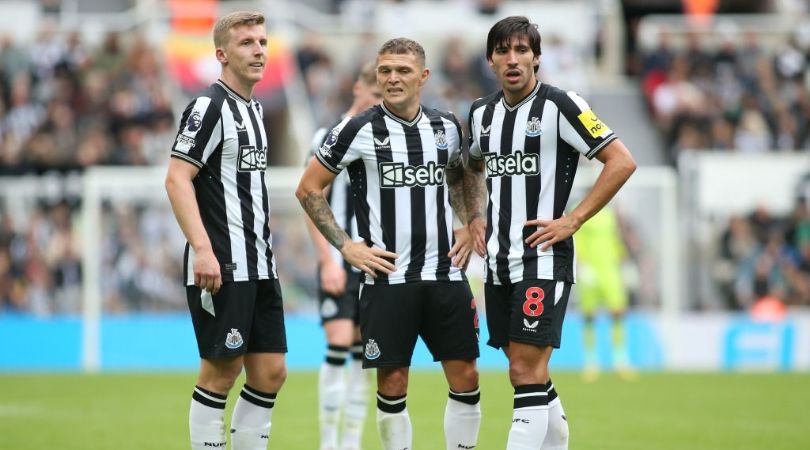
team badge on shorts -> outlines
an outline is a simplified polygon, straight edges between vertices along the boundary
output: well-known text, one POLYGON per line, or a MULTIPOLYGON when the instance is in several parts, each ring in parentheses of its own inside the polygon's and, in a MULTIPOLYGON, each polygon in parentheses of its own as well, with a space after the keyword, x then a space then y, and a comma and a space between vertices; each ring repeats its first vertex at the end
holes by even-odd
POLYGON ((330 318, 334 316, 338 313, 338 307, 335 301, 330 298, 328 298, 322 303, 320 311, 322 317, 326 318, 330 318))
POLYGON ((365 358, 369 360, 373 360, 380 357, 381 353, 377 344, 373 339, 369 339, 369 340, 365 347, 365 358))
POLYGON ((231 331, 227 335, 225 342, 225 346, 230 349, 237 349, 243 345, 243 339, 238 329, 232 328, 231 331))

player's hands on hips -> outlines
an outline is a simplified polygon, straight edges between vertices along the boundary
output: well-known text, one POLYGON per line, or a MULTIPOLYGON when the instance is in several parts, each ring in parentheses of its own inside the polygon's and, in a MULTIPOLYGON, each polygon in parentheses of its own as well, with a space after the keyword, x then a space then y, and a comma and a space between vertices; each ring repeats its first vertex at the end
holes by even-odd
POLYGON ((200 288, 209 291, 212 295, 218 293, 222 283, 220 268, 219 264, 214 254, 212 248, 195 253, 193 262, 194 278, 194 284, 200 288))
POLYGON ((525 239, 525 243, 529 244, 532 249, 541 244, 541 251, 545 251, 554 244, 562 241, 572 236, 580 227, 581 223, 572 216, 562 216, 561 218, 554 220, 535 219, 526 221, 524 226, 531 227, 537 227, 537 230, 532 233, 529 237, 525 239))
POLYGON ((476 217, 467 225, 472 241, 472 246, 474 250, 479 256, 484 257, 487 251, 485 242, 486 222, 480 217, 476 217))
POLYGON ((389 274, 393 273, 397 268, 391 261, 396 260, 397 254, 382 249, 369 247, 364 241, 353 241, 347 240, 340 250, 345 260, 355 267, 375 278, 378 272, 389 274))
POLYGON ((451 259, 451 264, 456 267, 466 269, 469 263, 472 250, 472 236, 467 226, 455 229, 454 228, 455 242, 448 255, 451 259))
POLYGON ((346 272, 342 265, 330 258, 328 261, 322 263, 320 267, 320 275, 321 289, 328 294, 337 297, 344 294, 346 282, 346 272))

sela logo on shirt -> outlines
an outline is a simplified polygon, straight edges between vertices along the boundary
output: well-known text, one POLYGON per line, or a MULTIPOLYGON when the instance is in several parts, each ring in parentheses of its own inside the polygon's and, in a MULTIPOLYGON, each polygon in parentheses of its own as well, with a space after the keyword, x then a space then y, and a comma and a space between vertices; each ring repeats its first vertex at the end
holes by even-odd
POLYGON ((520 175, 536 175, 540 173, 540 161, 539 154, 533 153, 525 153, 518 151, 508 155, 502 155, 492 152, 484 153, 483 156, 485 157, 488 177, 496 177, 520 175))
POLYGON ((448 144, 444 131, 440 130, 437 130, 434 134, 435 141, 437 149, 443 150, 447 150, 448 146, 448 144))
POLYGON ((267 162, 266 158, 267 148, 266 146, 260 150, 251 145, 240 146, 238 164, 238 171, 242 172, 266 170, 267 162))
POLYGON ((243 345, 243 339, 240 333, 237 328, 232 328, 231 332, 227 333, 225 342, 225 346, 229 349, 237 349, 243 345))
POLYGON ((423 187, 434 185, 440 185, 444 184, 444 170, 445 166, 432 161, 426 165, 412 166, 397 162, 387 162, 379 163, 378 168, 380 179, 380 188, 414 187, 418 186, 423 187))

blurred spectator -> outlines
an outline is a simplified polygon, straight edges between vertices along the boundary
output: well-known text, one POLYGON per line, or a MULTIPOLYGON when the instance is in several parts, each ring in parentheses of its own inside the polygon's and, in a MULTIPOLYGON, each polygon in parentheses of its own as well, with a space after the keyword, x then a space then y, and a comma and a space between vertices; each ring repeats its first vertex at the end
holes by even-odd
POLYGON ((713 276, 720 286, 720 291, 729 307, 737 309, 748 309, 758 300, 765 297, 777 299, 787 305, 810 305, 810 216, 806 202, 800 198, 789 218, 775 218, 763 207, 759 207, 747 217, 734 216, 729 219, 728 225, 721 235, 720 246, 713 276))
POLYGON ((687 149, 716 149, 745 152, 789 151, 807 148, 810 134, 810 104, 805 74, 810 54, 810 28, 799 27, 789 39, 772 50, 764 50, 756 33, 744 32, 741 43, 733 34, 720 35, 720 45, 716 48, 704 43, 696 32, 686 32, 683 49, 672 49, 670 33, 662 32, 658 45, 642 57, 642 88, 652 110, 654 119, 664 138, 672 161, 676 161, 678 152, 687 149))
POLYGON ((160 54, 138 33, 130 33, 125 46, 116 32, 107 34, 98 50, 90 50, 84 45, 78 32, 59 33, 52 22, 44 21, 35 42, 25 48, 17 46, 9 36, 0 37, 0 175, 44 171, 52 169, 73 170, 93 165, 124 164, 138 165, 164 163, 173 136, 166 132, 166 121, 173 122, 170 83, 159 60, 160 54))

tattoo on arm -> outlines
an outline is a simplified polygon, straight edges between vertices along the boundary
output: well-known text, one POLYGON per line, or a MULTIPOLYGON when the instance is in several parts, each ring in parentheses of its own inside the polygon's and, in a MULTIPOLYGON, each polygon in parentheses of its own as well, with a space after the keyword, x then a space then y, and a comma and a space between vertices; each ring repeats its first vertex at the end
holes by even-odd
POLYGON ((467 210, 464 198, 464 168, 460 163, 453 165, 448 165, 445 170, 446 181, 448 185, 449 201, 451 206, 463 224, 468 223, 467 210))
POLYGON ((470 159, 468 166, 464 172, 464 190, 463 195, 464 201, 468 215, 468 223, 475 219, 484 217, 483 208, 486 201, 485 169, 483 160, 470 159))
POLYGON ((331 245, 340 250, 346 241, 350 239, 346 233, 337 223, 333 213, 328 203, 323 195, 315 192, 310 192, 300 201, 303 207, 313 222, 321 233, 331 245))

